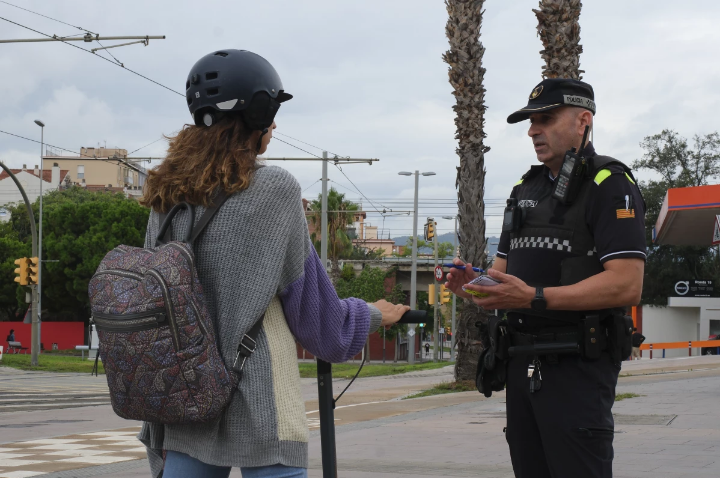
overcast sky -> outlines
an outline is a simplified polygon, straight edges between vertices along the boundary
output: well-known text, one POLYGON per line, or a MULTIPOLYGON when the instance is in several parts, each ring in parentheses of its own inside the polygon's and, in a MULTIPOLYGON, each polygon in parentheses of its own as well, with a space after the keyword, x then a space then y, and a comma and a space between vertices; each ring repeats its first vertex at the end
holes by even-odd
MULTIPOLYGON (((410 209, 413 192, 413 179, 396 175, 401 170, 435 171, 438 175, 421 179, 420 200, 445 199, 446 208, 420 210, 421 224, 426 216, 454 215, 455 177, 456 157, 451 89, 441 54, 449 47, 444 32, 447 14, 442 0, 364 0, 360 2, 320 0, 162 1, 10 0, 23 7, 103 35, 166 35, 168 39, 110 50, 126 66, 181 92, 190 68, 202 55, 223 48, 249 49, 265 57, 277 68, 285 87, 296 98, 283 105, 276 120, 279 132, 343 156, 381 159, 376 165, 345 165, 344 172, 373 204, 363 200, 364 209, 410 209)), ((669 127, 688 137, 719 130, 715 114, 720 109, 719 2, 698 0, 586 0, 580 17, 583 79, 594 86, 597 106, 595 144, 598 151, 629 163, 643 155, 638 145, 643 137, 669 127)), ((0 130, 39 139, 39 129, 32 120, 44 120, 46 142, 76 151, 82 146, 105 145, 133 150, 180 129, 190 118, 184 98, 80 50, 58 43, 0 44, 0 66, 4 92, 0 106, 0 130)), ((529 93, 541 79, 540 42, 536 35, 535 0, 487 0, 482 33, 485 55, 487 100, 486 134, 487 199, 504 199, 520 176, 536 161, 525 123, 507 125, 506 115, 526 104, 529 93)), ((0 134, 0 159, 13 167, 38 164, 39 145, 0 134)), ((1 3, 0 16, 49 34, 72 35, 80 31, 1 3)), ((308 198, 316 198, 320 190, 321 163, 284 163, 279 164, 296 175, 308 198)), ((411 233, 412 221, 407 215, 382 217, 375 212, 367 219, 394 237, 411 233)), ((330 166, 330 183, 353 200, 362 198, 340 171, 330 166)), ((0 38, 36 38, 40 35, 0 20, 0 38)), ((273 157, 311 157, 275 140, 267 153, 273 157)), ((164 156, 166 143, 161 141, 139 151, 135 155, 164 156)), ((488 235, 499 235, 500 217, 488 217, 488 235)), ((439 220, 440 233, 452 230, 452 222, 439 220)), ((322 150, 296 142, 298 146, 320 156, 322 150)))

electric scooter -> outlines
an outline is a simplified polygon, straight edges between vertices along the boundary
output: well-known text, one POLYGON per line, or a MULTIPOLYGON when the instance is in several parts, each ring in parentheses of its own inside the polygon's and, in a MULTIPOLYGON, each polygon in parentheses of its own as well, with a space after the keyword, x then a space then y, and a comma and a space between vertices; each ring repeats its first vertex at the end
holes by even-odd
MULTIPOLYGON (((336 400, 333 396, 332 383, 332 364, 318 359, 317 365, 320 429, 322 460, 323 478, 337 478, 337 466, 334 415, 335 404, 347 389, 340 394, 336 400)), ((398 322, 408 324, 422 323, 427 321, 427 311, 412 310, 405 313, 398 322)), ((348 386, 348 388, 357 377, 357 373, 348 386)))

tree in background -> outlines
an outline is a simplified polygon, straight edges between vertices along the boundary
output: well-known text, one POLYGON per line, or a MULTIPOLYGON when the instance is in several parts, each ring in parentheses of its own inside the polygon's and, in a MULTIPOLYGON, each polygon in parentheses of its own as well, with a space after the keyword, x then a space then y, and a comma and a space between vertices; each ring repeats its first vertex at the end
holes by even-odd
POLYGON ((21 317, 28 306, 25 302, 25 288, 19 285, 13 280, 17 275, 13 272, 17 267, 14 263, 15 260, 23 257, 29 257, 31 254, 30 242, 24 242, 19 239, 18 234, 13 228, 12 222, 0 222, 0 320, 11 320, 21 317))
MULTIPOLYGON (((88 191, 82 188, 75 187, 67 190, 49 192, 43 199, 43 260, 52 261, 43 264, 43 302, 44 320, 51 318, 76 320, 89 318, 88 283, 103 257, 111 250, 121 244, 143 247, 149 210, 121 194, 88 191)), ((10 207, 11 218, 6 227, 16 236, 3 235, 3 239, 11 241, 15 236, 20 244, 24 244, 26 251, 21 256, 29 255, 31 239, 27 214, 24 207, 10 207)), ((0 265, 7 262, 5 248, 1 248, 0 265)), ((35 217, 39 217, 39 201, 33 204, 35 217)), ((24 297, 24 289, 19 296, 24 297)), ((5 300, 4 294, 0 300, 5 300)))
MULTIPOLYGON (((328 193, 327 203, 328 227, 328 257, 331 262, 331 276, 334 283, 338 280, 340 273, 339 260, 353 254, 353 245, 346 228, 354 223, 355 214, 359 209, 359 205, 345 199, 345 194, 331 188, 328 193)), ((321 250, 322 198, 320 194, 317 199, 311 202, 310 207, 314 214, 310 217, 316 230, 310 236, 319 255, 321 250)))
MULTIPOLYGON (((484 115, 486 108, 484 101, 485 91, 483 83, 485 70, 481 64, 485 50, 480 39, 484 0, 446 0, 448 15, 446 34, 451 48, 442 57, 449 66, 449 79, 456 102, 453 108, 456 114, 455 120, 459 162, 456 184, 458 191, 460 255, 463 259, 475 265, 484 265, 486 245, 484 211, 484 182, 485 176, 484 155, 491 149, 484 145, 484 115)), ((474 380, 479 356, 482 349, 479 330, 474 324, 479 321, 486 322, 487 316, 469 301, 457 321, 457 339, 458 353, 455 368, 455 380, 474 380)))
POLYGON ((537 31, 544 48, 540 53, 542 58, 545 62, 542 73, 542 78, 561 78, 582 79, 581 74, 585 72, 579 69, 580 63, 580 55, 583 50, 580 44, 580 32, 579 17, 581 12, 582 4, 580 0, 540 0, 539 9, 533 9, 538 21, 537 31))
POLYGON ((650 170, 658 175, 660 179, 644 181, 639 183, 647 208, 645 219, 646 227, 647 260, 645 267, 642 302, 649 305, 667 305, 667 298, 675 283, 683 279, 720 279, 717 249, 706 247, 676 246, 655 244, 652 240, 652 230, 657 220, 667 189, 707 185, 710 180, 720 176, 720 135, 716 132, 703 136, 695 135, 693 148, 689 147, 687 140, 671 130, 664 130, 659 134, 646 137, 640 144, 645 151, 643 158, 633 163, 632 168, 650 170))
MULTIPOLYGON (((454 257, 454 250, 455 248, 453 244, 449 242, 442 242, 438 244, 438 258, 454 257)), ((434 254, 434 246, 432 242, 429 242, 422 239, 417 239, 418 248, 418 252, 422 251, 424 253, 434 254)), ((412 253, 414 238, 410 237, 400 254, 393 254, 397 257, 410 257, 412 253)))

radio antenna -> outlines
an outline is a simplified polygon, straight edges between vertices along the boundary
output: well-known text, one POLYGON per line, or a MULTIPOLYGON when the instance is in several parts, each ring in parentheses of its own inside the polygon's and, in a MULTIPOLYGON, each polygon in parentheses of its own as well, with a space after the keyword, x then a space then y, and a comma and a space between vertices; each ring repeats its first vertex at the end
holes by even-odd
POLYGON ((578 156, 582 156, 583 153, 585 148, 587 139, 589 132, 589 125, 586 125, 581 144, 578 152, 578 156))

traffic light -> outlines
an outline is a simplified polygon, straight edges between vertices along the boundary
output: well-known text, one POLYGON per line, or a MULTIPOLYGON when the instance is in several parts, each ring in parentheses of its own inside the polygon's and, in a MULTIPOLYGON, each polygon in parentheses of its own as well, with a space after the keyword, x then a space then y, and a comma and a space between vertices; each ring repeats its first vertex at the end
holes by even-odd
POLYGON ((435 223, 433 220, 429 220, 427 224, 425 226, 425 239, 428 241, 432 241, 435 236, 435 223))
POLYGON ((23 286, 28 285, 28 281, 29 267, 28 269, 29 262, 28 258, 23 257, 14 261, 14 262, 18 267, 13 272, 19 276, 13 280, 23 286))
POLYGON ((424 328, 425 327, 425 323, 420 323, 419 326, 420 328, 424 328))
POLYGON ((27 280, 29 285, 34 285, 38 283, 39 279, 39 266, 40 262, 38 257, 32 257, 28 259, 28 276, 27 280))
POLYGON ((434 305, 436 301, 436 295, 435 284, 429 284, 428 287, 428 304, 430 305, 434 305))
POLYGON ((440 289, 440 300, 441 304, 445 304, 450 302, 451 301, 452 293, 450 290, 445 287, 445 285, 441 284, 440 289))

